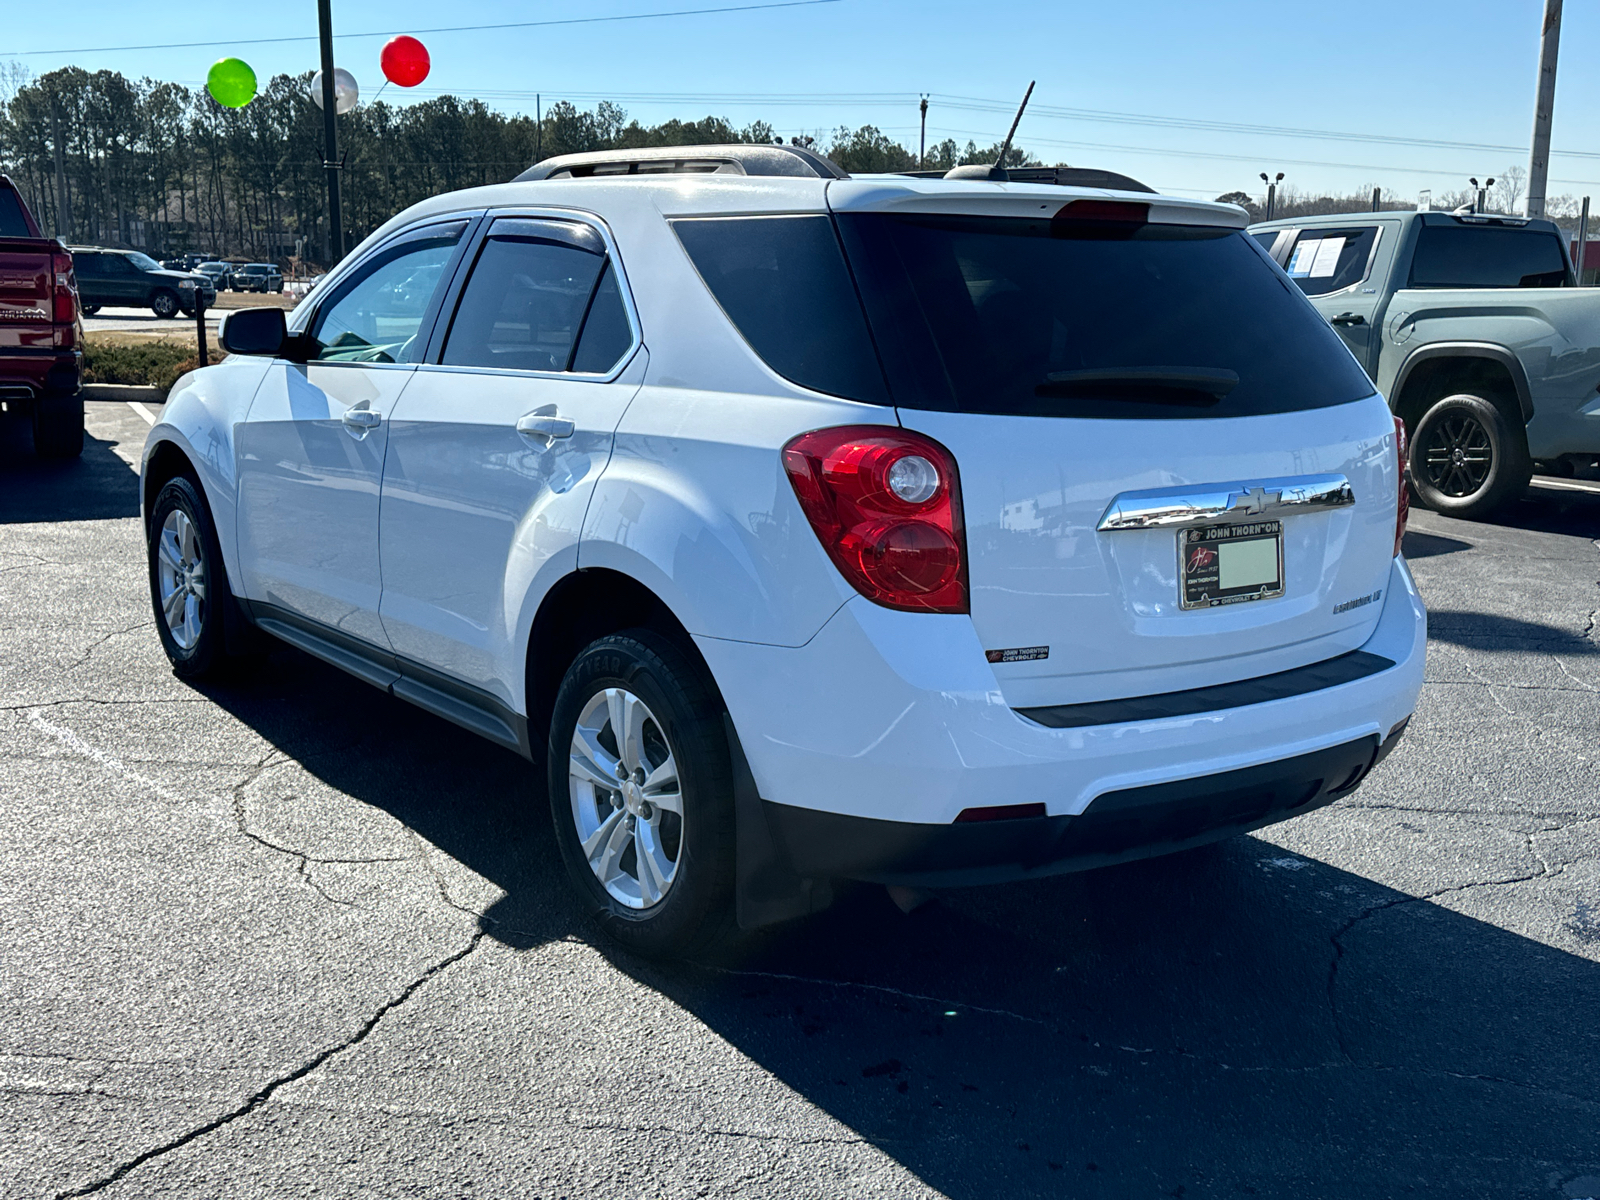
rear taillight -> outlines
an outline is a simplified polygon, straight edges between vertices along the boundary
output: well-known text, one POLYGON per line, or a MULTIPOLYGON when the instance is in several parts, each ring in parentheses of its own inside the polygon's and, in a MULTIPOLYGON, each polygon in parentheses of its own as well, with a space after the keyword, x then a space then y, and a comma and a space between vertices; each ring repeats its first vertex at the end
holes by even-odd
POLYGON ((58 324, 70 324, 77 319, 77 299, 72 259, 69 253, 55 252, 52 256, 53 321, 58 324))
POLYGON ((968 606, 965 540, 955 459, 942 445, 915 433, 884 426, 850 426, 825 429, 801 435, 784 446, 783 461, 802 508, 830 558, 852 586, 869 599, 886 607, 923 612, 966 613, 968 606))
POLYGON ((1408 448, 1406 429, 1402 418, 1394 417, 1396 450, 1398 463, 1398 487, 1397 510, 1394 544, 1394 555, 1400 555, 1409 513, 1408 448))

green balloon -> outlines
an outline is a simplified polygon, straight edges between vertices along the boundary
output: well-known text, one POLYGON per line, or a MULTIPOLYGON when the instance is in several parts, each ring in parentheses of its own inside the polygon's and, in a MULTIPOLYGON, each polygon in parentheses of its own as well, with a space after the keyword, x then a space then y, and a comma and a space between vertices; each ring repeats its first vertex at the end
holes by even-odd
POLYGON ((256 76, 250 66, 240 59, 233 57, 226 57, 214 63, 207 74, 207 90, 220 105, 231 108, 240 108, 248 104, 255 94, 257 85, 256 76))

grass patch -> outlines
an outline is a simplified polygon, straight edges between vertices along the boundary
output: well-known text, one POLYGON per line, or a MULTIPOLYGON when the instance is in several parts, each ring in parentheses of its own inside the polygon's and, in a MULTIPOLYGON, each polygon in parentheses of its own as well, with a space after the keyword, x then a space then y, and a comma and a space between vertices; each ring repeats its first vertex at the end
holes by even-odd
POLYGON ((168 390, 182 374, 199 367, 196 347, 185 343, 160 340, 138 342, 110 341, 89 336, 84 339, 84 382, 142 385, 152 385, 168 390))

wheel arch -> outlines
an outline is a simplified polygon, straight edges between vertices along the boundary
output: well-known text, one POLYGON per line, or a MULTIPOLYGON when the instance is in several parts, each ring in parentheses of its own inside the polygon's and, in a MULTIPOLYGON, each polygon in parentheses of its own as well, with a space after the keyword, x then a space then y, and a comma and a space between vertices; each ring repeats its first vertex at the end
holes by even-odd
POLYGON ((575 570, 562 577, 543 596, 531 624, 527 645, 525 698, 530 742, 537 748, 546 744, 555 698, 568 668, 584 647, 601 637, 629 628, 650 628, 672 639, 700 667, 715 692, 716 682, 683 621, 657 593, 632 576, 610 568, 594 567, 575 570))
POLYGON ((1431 403, 1457 393, 1478 394, 1501 409, 1514 427, 1524 428, 1534 412, 1530 388, 1522 364, 1508 348, 1488 343, 1440 343, 1418 348, 1401 364, 1391 391, 1391 407, 1405 423, 1409 433, 1414 432, 1418 421, 1431 403))

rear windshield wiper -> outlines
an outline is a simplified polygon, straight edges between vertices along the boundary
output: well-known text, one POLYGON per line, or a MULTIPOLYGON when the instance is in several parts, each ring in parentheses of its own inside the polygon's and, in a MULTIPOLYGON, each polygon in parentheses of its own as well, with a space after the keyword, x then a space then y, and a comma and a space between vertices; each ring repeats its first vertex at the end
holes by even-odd
POLYGON ((1239 375, 1232 370, 1195 367, 1147 367, 1086 369, 1052 372, 1035 389, 1037 395, 1075 395, 1117 393, 1168 393, 1160 398, 1164 402, 1200 404, 1213 404, 1239 384, 1239 375))

